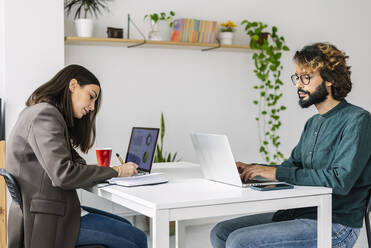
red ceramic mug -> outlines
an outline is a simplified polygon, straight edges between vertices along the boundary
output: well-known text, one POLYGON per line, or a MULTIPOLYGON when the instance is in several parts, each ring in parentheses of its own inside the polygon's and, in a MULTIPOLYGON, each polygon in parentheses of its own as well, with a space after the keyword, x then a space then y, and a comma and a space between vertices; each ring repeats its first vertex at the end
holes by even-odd
POLYGON ((98 166, 102 166, 107 167, 110 165, 111 156, 112 152, 112 148, 96 148, 97 164, 98 166))

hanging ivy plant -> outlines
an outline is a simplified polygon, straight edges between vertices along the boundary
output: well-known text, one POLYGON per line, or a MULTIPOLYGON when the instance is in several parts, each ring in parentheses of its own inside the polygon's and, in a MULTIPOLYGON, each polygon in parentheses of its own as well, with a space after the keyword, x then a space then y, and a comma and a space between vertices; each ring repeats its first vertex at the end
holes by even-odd
POLYGON ((277 102, 283 95, 280 89, 283 84, 280 78, 283 67, 280 61, 282 55, 282 51, 289 51, 289 49, 285 44, 285 39, 277 34, 277 27, 273 26, 270 32, 262 32, 269 26, 260 22, 250 22, 245 20, 240 24, 245 26, 245 30, 250 39, 250 47, 256 51, 252 54, 255 67, 254 72, 256 76, 260 81, 252 87, 258 91, 258 98, 252 102, 258 106, 258 115, 256 118, 258 125, 259 140, 260 144, 259 151, 263 158, 267 163, 272 165, 280 163, 285 157, 279 149, 280 143, 280 138, 278 131, 282 124, 280 120, 280 112, 287 108, 277 102))

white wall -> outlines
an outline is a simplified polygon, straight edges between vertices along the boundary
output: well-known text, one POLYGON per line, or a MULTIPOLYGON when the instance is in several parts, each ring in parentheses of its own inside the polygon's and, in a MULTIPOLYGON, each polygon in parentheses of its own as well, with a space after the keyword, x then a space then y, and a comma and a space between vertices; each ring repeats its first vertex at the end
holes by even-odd
MULTIPOLYGON (((103 106, 98 117, 97 146, 112 146, 115 151, 125 153, 132 126, 159 126, 160 112, 165 112, 167 129, 165 146, 167 150, 179 152, 184 161, 196 161, 189 136, 190 131, 198 131, 228 134, 236 160, 262 162, 258 150, 255 119, 256 109, 252 102, 257 94, 252 87, 257 80, 253 74, 252 53, 212 52, 201 52, 196 50, 178 49, 150 48, 140 47, 128 49, 124 46, 91 46, 69 45, 66 48, 66 64, 76 63, 85 65, 95 73, 101 81, 103 88, 103 106)), ((291 59, 294 52, 307 44, 319 41, 328 41, 335 44, 349 55, 352 68, 353 90, 348 98, 350 102, 371 110, 371 99, 368 95, 368 63, 366 54, 371 54, 371 35, 369 27, 371 17, 368 12, 371 6, 371 1, 362 1, 330 0, 326 1, 314 0, 303 5, 294 0, 274 1, 263 0, 199 1, 194 0, 184 1, 160 0, 162 1, 127 0, 114 2, 109 5, 111 13, 105 13, 97 22, 95 36, 105 37, 106 26, 124 27, 126 34, 126 16, 129 12, 137 25, 147 34, 150 26, 142 20, 146 13, 174 10, 178 18, 196 18, 221 21, 232 20, 239 24, 244 19, 260 21, 278 26, 280 34, 285 36, 291 51, 284 54, 282 60, 284 67, 282 75, 284 97, 282 101, 289 109, 282 113, 283 126, 281 130, 282 150, 287 157, 297 142, 305 121, 316 112, 314 107, 303 110, 298 106, 296 92, 289 79, 294 70, 291 59)), ((66 34, 75 35, 70 16, 66 21, 66 34)), ((240 27, 237 33, 240 42, 247 40, 240 27)), ((95 162, 95 154, 92 150, 87 157, 89 161, 95 162)), ((141 38, 132 26, 133 37, 141 38)))
POLYGON ((20 1, 4 0, 4 16, 3 14, 4 27, 2 41, 4 47, 3 60, 4 64, 2 67, 4 75, 3 89, 5 93, 6 109, 6 132, 8 136, 17 118, 20 111, 24 108, 26 99, 37 87, 51 78, 59 70, 64 67, 64 45, 63 38, 64 34, 63 13, 63 1, 56 0, 46 1, 41 0, 31 1, 24 0, 20 1))

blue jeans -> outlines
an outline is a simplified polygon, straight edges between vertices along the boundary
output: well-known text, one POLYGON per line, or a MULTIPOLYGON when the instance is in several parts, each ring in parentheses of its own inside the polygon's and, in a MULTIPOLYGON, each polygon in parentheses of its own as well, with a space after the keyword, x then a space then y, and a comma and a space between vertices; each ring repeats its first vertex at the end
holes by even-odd
POLYGON ((103 211, 92 208, 82 206, 83 209, 89 212, 89 213, 81 218, 81 223, 79 236, 76 245, 82 245, 97 244, 104 245, 110 248, 147 248, 147 239, 145 233, 130 224, 126 219, 103 211))
MULTIPOLYGON (((212 244, 214 248, 254 248, 261 247, 268 248, 279 247, 289 248, 298 247, 302 248, 317 247, 317 221, 309 219, 296 219, 288 221, 275 222, 271 221, 274 213, 261 214, 241 217, 218 223, 212 230, 210 235, 212 244)), ((340 224, 332 223, 332 247, 343 248, 352 247, 355 243, 359 235, 360 229, 348 227, 340 224)))

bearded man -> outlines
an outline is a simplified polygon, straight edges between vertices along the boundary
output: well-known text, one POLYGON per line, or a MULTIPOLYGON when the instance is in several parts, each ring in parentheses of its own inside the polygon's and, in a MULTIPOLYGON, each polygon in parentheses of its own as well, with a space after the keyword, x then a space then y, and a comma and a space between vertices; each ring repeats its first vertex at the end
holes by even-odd
MULTIPOLYGON (((252 179, 258 175, 269 179, 281 181, 296 185, 329 187, 333 189, 332 206, 332 247, 352 247, 358 238, 368 197, 371 187, 371 116, 369 112, 347 102, 345 98, 352 88, 350 67, 346 63, 348 56, 329 43, 317 43, 305 47, 301 50, 296 52, 293 59, 296 67, 296 73, 291 76, 292 83, 296 86, 299 99, 299 105, 304 108, 314 105, 319 112, 306 122, 300 139, 288 160, 277 166, 271 166, 255 164, 236 163, 243 180, 252 179)), ((211 241, 214 248, 270 247, 317 247, 317 211, 315 207, 285 210, 281 210, 277 212, 246 216, 218 223, 211 232, 211 241)))

